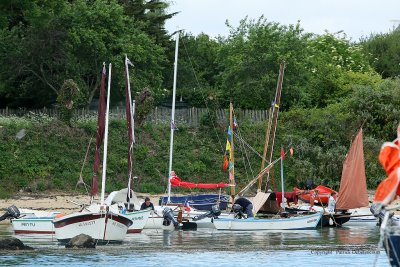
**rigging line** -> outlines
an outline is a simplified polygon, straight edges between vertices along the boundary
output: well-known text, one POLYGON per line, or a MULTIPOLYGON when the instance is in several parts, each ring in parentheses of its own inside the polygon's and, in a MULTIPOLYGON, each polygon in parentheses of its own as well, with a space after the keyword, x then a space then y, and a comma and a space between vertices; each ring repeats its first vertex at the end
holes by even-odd
POLYGON ((256 151, 252 146, 251 148, 251 145, 246 142, 241 136, 236 136, 238 135, 234 136, 241 142, 242 142, 259 157, 262 159, 264 157, 256 151))
MULTIPOLYGON (((183 44, 186 55, 189 60, 190 66, 192 70, 193 74, 195 78, 196 83, 200 89, 201 88, 202 88, 198 80, 196 72, 195 72, 192 60, 188 53, 184 38, 182 38, 182 44, 183 44)), ((213 119, 211 119, 211 121, 213 125, 214 130, 217 136, 218 142, 222 152, 223 150, 224 152, 224 146, 223 146, 218 133, 217 128, 213 119)), ((210 116, 211 117, 212 115, 208 106, 207 101, 205 101, 204 93, 200 90, 200 93, 206 106, 207 112, 210 116)), ((215 113, 214 112, 214 116, 217 117, 215 113)))
MULTIPOLYGON (((239 137, 239 141, 241 138, 241 142, 240 143, 244 152, 245 156, 246 156, 246 160, 245 159, 244 162, 245 163, 247 159, 247 162, 249 166, 250 171, 252 176, 254 176, 254 171, 252 169, 251 164, 249 158, 247 154, 247 150, 245 148, 243 144, 245 143, 244 138, 243 140, 242 135, 239 126, 237 126, 238 131, 237 129, 238 134, 236 135, 239 137)), ((236 120, 235 109, 234 111, 233 109, 233 114, 236 122, 236 120)), ((246 163, 245 166, 246 176, 247 174, 247 172, 246 163)), ((237 125, 237 122, 236 123, 237 125)), ((235 135, 234 136, 235 138, 235 135)))
MULTIPOLYGON (((247 155, 247 151, 244 146, 244 139, 240 136, 242 136, 240 130, 239 126, 237 132, 239 133, 235 135, 239 137, 237 138, 242 141, 240 143, 242 147, 242 149, 244 152, 245 157, 243 156, 245 164, 247 160, 247 163, 248 165, 252 176, 254 176, 254 173, 252 169, 248 154, 247 155)), ((245 170, 247 175, 247 171, 246 164, 243 165, 245 165, 245 170)))

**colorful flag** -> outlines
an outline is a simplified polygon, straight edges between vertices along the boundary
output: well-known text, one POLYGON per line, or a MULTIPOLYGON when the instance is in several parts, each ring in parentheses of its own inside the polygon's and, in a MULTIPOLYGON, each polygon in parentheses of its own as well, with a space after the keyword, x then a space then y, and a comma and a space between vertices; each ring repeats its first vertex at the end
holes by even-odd
POLYGON ((281 157, 283 161, 285 157, 285 153, 283 148, 281 148, 281 157))
POLYGON ((229 151, 229 154, 231 150, 231 146, 229 140, 227 140, 226 147, 226 151, 229 151))
POLYGON ((238 126, 235 116, 233 119, 233 127, 235 130, 238 126))
POLYGON ((229 164, 228 158, 226 154, 224 156, 223 167, 223 171, 227 171, 229 164))
POLYGON ((230 127, 231 126, 228 126, 228 130, 227 131, 229 138, 229 140, 232 140, 232 133, 230 127))

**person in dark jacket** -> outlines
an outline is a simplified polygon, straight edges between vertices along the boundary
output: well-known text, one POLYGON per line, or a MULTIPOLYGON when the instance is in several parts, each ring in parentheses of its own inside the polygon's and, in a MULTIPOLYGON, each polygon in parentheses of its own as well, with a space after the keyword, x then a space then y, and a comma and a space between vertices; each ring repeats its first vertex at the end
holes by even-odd
POLYGON ((253 216, 253 204, 247 199, 243 197, 239 197, 234 203, 240 205, 242 207, 244 212, 246 213, 248 218, 252 218, 253 216))
POLYGON ((144 204, 143 202, 140 209, 142 210, 150 208, 153 210, 154 210, 154 206, 151 202, 149 197, 146 197, 145 200, 144 204))

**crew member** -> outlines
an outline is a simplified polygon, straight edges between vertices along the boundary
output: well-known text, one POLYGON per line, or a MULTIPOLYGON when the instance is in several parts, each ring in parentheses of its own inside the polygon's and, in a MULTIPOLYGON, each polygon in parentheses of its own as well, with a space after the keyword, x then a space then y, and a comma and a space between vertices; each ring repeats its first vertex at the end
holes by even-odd
POLYGON ((140 209, 142 210, 150 208, 150 209, 154 210, 154 206, 151 202, 149 197, 146 197, 145 200, 144 204, 143 202, 140 209))
POLYGON ((239 197, 234 203, 235 204, 237 204, 241 206, 246 214, 247 214, 247 218, 252 218, 253 216, 253 204, 247 199, 243 197, 239 197))
POLYGON ((329 211, 327 212, 333 212, 331 213, 335 212, 336 201, 336 197, 337 193, 336 192, 332 192, 329 198, 327 210, 329 211))

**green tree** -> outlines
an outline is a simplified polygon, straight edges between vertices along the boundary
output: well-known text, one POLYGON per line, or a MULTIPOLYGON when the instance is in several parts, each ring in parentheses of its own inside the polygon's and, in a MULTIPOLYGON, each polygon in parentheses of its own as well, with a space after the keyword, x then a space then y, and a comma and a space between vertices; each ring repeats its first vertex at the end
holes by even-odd
POLYGON ((218 86, 221 91, 223 101, 227 102, 233 100, 236 106, 247 108, 260 108, 264 109, 270 106, 271 102, 274 98, 280 63, 285 60, 287 68, 286 69, 282 94, 282 98, 288 100, 283 102, 286 107, 298 101, 301 92, 301 88, 307 81, 309 74, 306 70, 305 62, 308 55, 307 48, 309 34, 304 34, 299 24, 286 26, 281 25, 278 23, 268 22, 263 16, 256 21, 243 19, 237 29, 231 28, 230 35, 227 39, 220 39, 223 44, 219 52, 218 60, 222 70, 218 76, 218 86))
POLYGON ((381 74, 383 78, 394 77, 400 76, 400 27, 397 27, 396 29, 389 33, 371 35, 370 37, 365 39, 361 41, 361 44, 364 48, 369 56, 370 63, 374 67, 377 72, 381 74))
MULTIPOLYGON (((101 65, 104 61, 114 63, 113 84, 121 87, 114 96, 121 96, 123 80, 122 69, 124 55, 127 54, 135 66, 132 77, 133 88, 143 88, 147 86, 157 91, 161 88, 163 66, 165 62, 164 49, 158 45, 145 33, 137 26, 133 20, 125 15, 122 7, 115 1, 98 0, 94 1, 77 0, 73 1, 43 1, 35 0, 29 4, 17 6, 23 11, 25 24, 20 23, 10 28, 4 26, 0 32, 1 39, 0 62, 4 67, 0 71, 0 80, 5 81, 5 86, 0 88, 0 96, 7 99, 15 100, 15 106, 47 106, 54 102, 65 79, 73 79, 82 91, 82 95, 86 97, 86 104, 90 103, 99 86, 101 65)), ((2 14, 3 21, 8 17, 2 14)))

